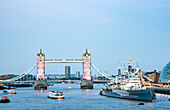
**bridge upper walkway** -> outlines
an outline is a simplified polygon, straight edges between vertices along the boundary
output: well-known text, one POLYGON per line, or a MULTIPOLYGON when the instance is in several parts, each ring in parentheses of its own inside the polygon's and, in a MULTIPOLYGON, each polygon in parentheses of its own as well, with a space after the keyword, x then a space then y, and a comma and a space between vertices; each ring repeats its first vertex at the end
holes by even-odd
POLYGON ((83 59, 45 59, 45 63, 83 63, 83 59))

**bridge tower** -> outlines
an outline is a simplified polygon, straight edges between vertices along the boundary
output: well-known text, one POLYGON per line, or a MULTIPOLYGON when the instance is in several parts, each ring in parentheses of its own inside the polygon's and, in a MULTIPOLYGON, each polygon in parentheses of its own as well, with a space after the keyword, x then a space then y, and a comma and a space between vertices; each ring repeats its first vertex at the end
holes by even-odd
POLYGON ((88 52, 87 48, 85 54, 83 51, 83 79, 90 80, 91 80, 91 56, 90 52, 88 52))
POLYGON ((42 54, 42 49, 40 49, 40 52, 37 52, 37 80, 45 80, 45 53, 43 52, 42 54))
POLYGON ((34 85, 35 89, 34 87, 35 90, 40 90, 42 88, 43 89, 47 89, 47 81, 45 81, 45 53, 41 51, 43 50, 41 48, 39 53, 38 51, 37 54, 37 77, 35 83, 35 87, 34 85))
POLYGON ((81 88, 84 89, 93 89, 93 81, 91 77, 91 56, 90 52, 88 52, 87 48, 85 54, 83 51, 83 80, 81 80, 81 88))

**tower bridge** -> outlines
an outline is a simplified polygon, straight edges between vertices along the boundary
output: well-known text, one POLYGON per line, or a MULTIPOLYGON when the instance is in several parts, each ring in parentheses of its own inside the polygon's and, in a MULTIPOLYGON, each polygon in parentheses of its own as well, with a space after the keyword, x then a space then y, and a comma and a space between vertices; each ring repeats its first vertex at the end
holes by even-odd
POLYGON ((4 80, 0 80, 0 83, 12 83, 17 81, 26 76, 30 73, 37 67, 37 77, 35 83, 34 81, 35 89, 45 88, 46 90, 47 86, 47 81, 45 79, 45 64, 48 63, 81 63, 83 68, 83 80, 81 80, 81 88, 84 89, 92 89, 93 87, 93 81, 91 77, 91 68, 92 66, 94 70, 103 76, 104 76, 108 79, 112 79, 112 78, 108 76, 103 73, 98 69, 91 63, 91 53, 86 49, 85 53, 84 51, 82 57, 83 58, 75 59, 49 59, 45 58, 45 53, 41 51, 43 50, 41 48, 40 51, 37 52, 37 63, 32 66, 34 67, 32 67, 18 76, 14 77, 10 79, 4 80))
POLYGON ((45 57, 45 53, 41 51, 43 50, 41 48, 39 53, 38 51, 37 54, 37 76, 36 80, 37 80, 35 83, 35 89, 39 89, 40 88, 39 85, 46 86, 43 80, 45 80, 45 64, 48 63, 82 63, 83 67, 83 79, 85 79, 81 81, 81 88, 84 89, 84 88, 91 89, 93 88, 93 82, 91 78, 91 56, 90 52, 86 49, 86 50, 85 54, 83 51, 83 54, 82 59, 46 59, 45 57))

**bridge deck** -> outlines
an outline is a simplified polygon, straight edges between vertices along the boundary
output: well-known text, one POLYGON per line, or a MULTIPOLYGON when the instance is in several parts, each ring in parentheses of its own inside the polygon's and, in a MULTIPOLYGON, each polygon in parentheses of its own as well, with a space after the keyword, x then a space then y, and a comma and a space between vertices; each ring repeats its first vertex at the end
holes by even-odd
POLYGON ((83 59, 45 59, 45 63, 83 63, 83 59))

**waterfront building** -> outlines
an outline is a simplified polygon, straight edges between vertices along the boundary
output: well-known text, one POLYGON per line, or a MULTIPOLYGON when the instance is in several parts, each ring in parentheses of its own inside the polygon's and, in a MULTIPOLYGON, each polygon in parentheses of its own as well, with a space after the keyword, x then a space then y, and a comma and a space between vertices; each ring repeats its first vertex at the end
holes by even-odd
MULTIPOLYGON (((159 73, 155 70, 151 72, 146 72, 145 75, 151 79, 153 80, 153 82, 157 83, 158 82, 160 73, 159 73)), ((149 81, 149 80, 148 79, 148 81, 149 81)))
POLYGON ((65 78, 70 78, 70 66, 65 66, 65 78))
POLYGON ((17 75, 13 74, 7 74, 5 75, 0 75, 0 80, 5 80, 13 78, 17 75))
POLYGON ((161 73, 159 78, 159 82, 162 83, 170 83, 170 62, 167 64, 166 64, 161 73))
POLYGON ((80 78, 80 71, 76 71, 75 73, 75 77, 78 78, 80 78))

